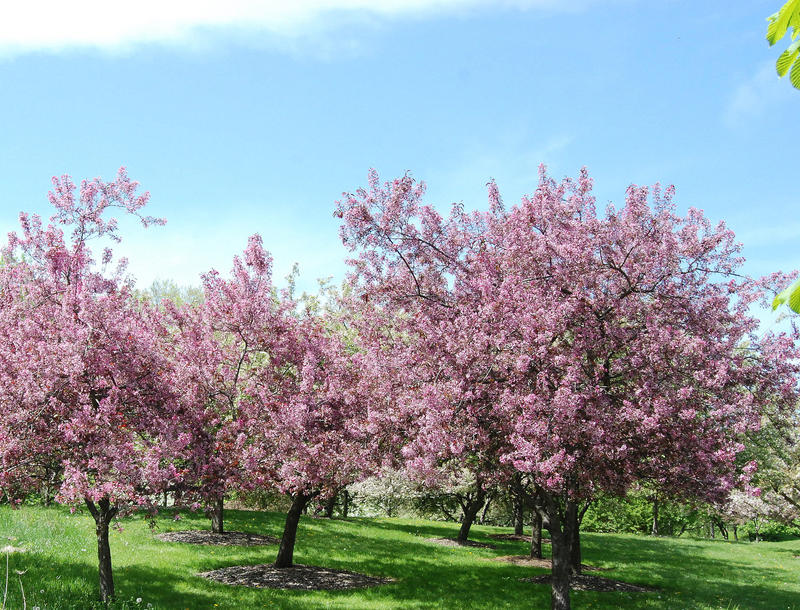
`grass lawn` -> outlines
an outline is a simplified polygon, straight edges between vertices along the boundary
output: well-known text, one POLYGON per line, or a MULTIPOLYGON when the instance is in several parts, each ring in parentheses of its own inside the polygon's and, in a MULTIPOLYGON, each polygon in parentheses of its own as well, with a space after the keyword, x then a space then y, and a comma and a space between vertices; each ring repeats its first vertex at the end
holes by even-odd
MULTIPOLYGON (((547 571, 485 560, 495 556, 527 553, 525 542, 491 540, 486 535, 510 529, 474 526, 472 540, 497 544, 497 549, 443 547, 425 541, 425 537, 455 537, 458 525, 418 520, 384 519, 301 519, 294 562, 394 578, 397 582, 369 589, 339 592, 319 592, 263 590, 217 584, 198 577, 196 573, 230 565, 271 563, 278 547, 218 547, 167 543, 156 540, 141 516, 123 519, 123 531, 110 534, 117 598, 113 608, 215 609, 298 608, 549 608, 549 586, 522 582, 520 578, 547 571)), ((800 608, 800 540, 777 543, 726 542, 582 533, 584 563, 612 568, 598 575, 659 588, 655 593, 611 593, 573 592, 573 608, 719 608, 762 609, 800 608)), ((0 506, 0 547, 10 544, 26 551, 11 554, 7 609, 23 608, 16 569, 21 571, 29 609, 79 609, 104 607, 95 601, 98 573, 93 519, 84 511, 73 514, 62 508, 25 507, 16 511, 0 506)), ((226 510, 226 529, 280 536, 284 516, 280 514, 226 510)), ((157 531, 208 528, 208 521, 199 513, 174 522, 166 512, 157 520, 157 531)), ((0 564, 0 579, 5 577, 5 566, 0 564)))

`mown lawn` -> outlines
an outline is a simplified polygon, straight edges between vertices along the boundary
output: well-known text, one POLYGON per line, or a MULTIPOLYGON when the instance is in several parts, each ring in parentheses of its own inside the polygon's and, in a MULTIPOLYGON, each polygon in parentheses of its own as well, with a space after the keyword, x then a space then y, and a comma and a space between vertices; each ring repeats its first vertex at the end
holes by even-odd
MULTIPOLYGON (((310 592, 250 589, 217 584, 198 577, 195 573, 230 565, 268 563, 273 560, 278 547, 206 547, 157 541, 141 516, 122 520, 123 532, 112 531, 112 551, 118 602, 112 608, 214 609, 291 608, 549 608, 549 587, 520 581, 522 577, 546 572, 487 560, 495 556, 527 553, 525 542, 501 542, 488 539, 490 533, 510 532, 504 528, 474 527, 472 539, 497 544, 497 549, 449 548, 427 543, 424 538, 455 536, 457 525, 417 520, 383 519, 329 520, 302 518, 295 555, 295 562, 355 571, 397 579, 394 583, 370 589, 345 592, 310 592)), ((582 536, 585 563, 611 568, 599 575, 659 588, 654 594, 572 592, 574 608, 725 608, 758 609, 800 608, 800 540, 778 543, 725 542, 587 533, 582 536)), ((8 609, 23 608, 16 569, 25 573, 21 575, 29 609, 79 609, 103 607, 96 602, 96 547, 93 521, 85 511, 72 514, 62 508, 25 507, 16 511, 0 506, 0 547, 9 544, 26 550, 9 556, 8 609)), ((280 537, 283 518, 280 514, 229 510, 225 527, 280 537)), ((183 520, 174 522, 166 512, 157 519, 157 531, 206 528, 209 522, 199 514, 183 514, 183 520)), ((0 565, 0 579, 5 578, 5 565, 0 565)))

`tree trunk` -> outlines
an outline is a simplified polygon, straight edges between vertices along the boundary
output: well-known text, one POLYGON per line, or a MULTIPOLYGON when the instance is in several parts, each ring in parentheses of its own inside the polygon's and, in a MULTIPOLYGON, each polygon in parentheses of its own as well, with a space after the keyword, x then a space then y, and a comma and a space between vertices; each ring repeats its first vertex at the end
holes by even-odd
POLYGON ((349 491, 345 489, 343 493, 342 517, 346 519, 348 515, 350 500, 350 496, 349 491))
POLYGON ((651 533, 652 536, 659 536, 659 526, 658 522, 659 514, 659 502, 657 496, 653 501, 653 507, 651 533))
POLYGON ((90 498, 85 498, 85 502, 96 523, 97 546, 98 550, 99 584, 99 595, 102 602, 107 603, 113 600, 115 594, 114 587, 109 539, 109 526, 118 509, 110 507, 110 502, 108 498, 103 498, 96 505, 90 498))
POLYGON ((522 499, 517 493, 513 497, 514 521, 514 534, 518 536, 523 535, 523 526, 524 512, 522 499))
MULTIPOLYGON (((572 533, 572 518, 562 518, 555 498, 546 498, 548 523, 547 523, 552 545, 551 605, 551 610, 570 610, 571 547, 572 533)), ((567 516, 576 513, 574 502, 567 502, 567 516)))
POLYGON ((483 525, 486 523, 486 517, 491 505, 494 495, 490 493, 482 510, 480 521, 480 524, 483 525))
POLYGON ((734 524, 733 526, 733 530, 734 540, 737 541, 738 541, 738 525, 734 524))
POLYGON ((569 536, 570 550, 570 560, 572 573, 579 576, 581 573, 582 557, 580 543, 580 520, 577 503, 571 502, 567 505, 566 520, 569 524, 570 538, 569 536))
POLYGON ((296 538, 297 530, 300 518, 308 503, 316 494, 307 495, 298 492, 292 499, 292 504, 287 514, 285 525, 277 557, 274 565, 278 568, 289 568, 293 566, 293 554, 296 538))
POLYGON ((542 559, 542 517, 538 510, 534 509, 532 516, 532 533, 531 540, 530 557, 533 558, 542 559))
POLYGON ((224 520, 223 522, 224 498, 223 494, 212 499, 212 503, 210 509, 211 525, 213 533, 222 534, 224 533, 224 520))
POLYGON ((457 539, 458 542, 462 544, 467 541, 470 529, 477 515, 484 503, 485 499, 485 491, 479 486, 474 498, 468 500, 464 506, 464 513, 462 522, 457 539))
POLYGON ((337 494, 334 494, 327 499, 326 498, 324 509, 324 516, 329 519, 333 519, 334 510, 337 498, 337 494))

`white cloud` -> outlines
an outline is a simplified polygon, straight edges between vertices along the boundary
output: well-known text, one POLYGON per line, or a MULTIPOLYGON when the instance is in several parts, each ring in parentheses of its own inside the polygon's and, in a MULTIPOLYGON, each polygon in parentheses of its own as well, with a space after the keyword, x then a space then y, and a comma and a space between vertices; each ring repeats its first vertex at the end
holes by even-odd
POLYGON ((0 7, 0 53, 8 56, 34 51, 55 51, 72 48, 91 48, 118 51, 143 43, 187 44, 212 31, 231 30, 292 36, 335 15, 388 18, 430 15, 480 9, 531 9, 576 10, 589 2, 585 1, 567 3, 560 0, 228 0, 142 0, 132 3, 109 0, 29 0, 4 2, 0 7))
MULTIPOLYGON (((504 133, 498 134, 494 140, 477 142, 466 148, 459 157, 447 163, 444 167, 432 168, 424 175, 418 176, 428 184, 428 201, 444 208, 452 201, 462 201, 468 208, 485 206, 487 194, 486 184, 491 178, 496 181, 505 202, 509 206, 517 203, 522 195, 532 193, 538 184, 538 173, 540 164, 545 164, 552 176, 561 177, 564 160, 576 138, 565 132, 557 132, 547 136, 536 135, 527 125, 518 124, 504 133)), ((569 167, 567 173, 573 176, 578 167, 569 167)))
POLYGON ((775 106, 787 102, 796 102, 797 92, 793 90, 787 78, 779 79, 776 74, 774 62, 771 61, 760 66, 758 70, 749 78, 738 86, 728 101, 723 113, 723 121, 729 127, 737 127, 754 119, 762 117, 775 106))
MULTIPOLYGON (((260 233, 265 247, 274 258, 274 279, 277 286, 285 286, 284 279, 296 261, 300 267, 298 290, 315 292, 318 278, 333 276, 337 282, 343 280, 347 253, 338 236, 338 223, 330 213, 311 227, 304 219, 305 212, 286 206, 273 205, 263 202, 231 204, 223 217, 207 208, 205 212, 189 209, 164 210, 163 215, 167 217, 167 226, 144 229, 131 217, 119 217, 122 243, 111 245, 117 257, 123 256, 129 259, 128 271, 136 280, 137 287, 146 288, 156 280, 173 280, 180 285, 197 286, 201 284, 200 275, 214 269, 227 276, 231 270, 233 255, 241 255, 251 234, 260 233)), ((100 252, 101 244, 91 244, 93 252, 100 252)), ((152 208, 152 214, 162 214, 152 208)))

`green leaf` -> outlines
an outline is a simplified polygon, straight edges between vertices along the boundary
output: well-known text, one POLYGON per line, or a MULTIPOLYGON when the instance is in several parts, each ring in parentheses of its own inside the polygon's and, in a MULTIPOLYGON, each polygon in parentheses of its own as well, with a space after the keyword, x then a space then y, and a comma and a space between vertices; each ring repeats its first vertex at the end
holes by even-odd
POLYGON ((767 39, 771 47, 773 45, 785 35, 790 22, 798 11, 800 11, 800 0, 788 0, 781 8, 778 13, 774 14, 768 18, 767 39))
POLYGON ((782 77, 786 75, 799 52, 797 47, 800 41, 795 42, 788 49, 781 54, 776 62, 776 70, 779 77, 782 77))
POLYGON ((783 304, 787 304, 794 312, 800 313, 800 281, 795 281, 775 297, 772 304, 773 311, 783 304))
POLYGON ((796 89, 800 89, 800 60, 795 60, 790 73, 790 80, 792 84, 796 89))

